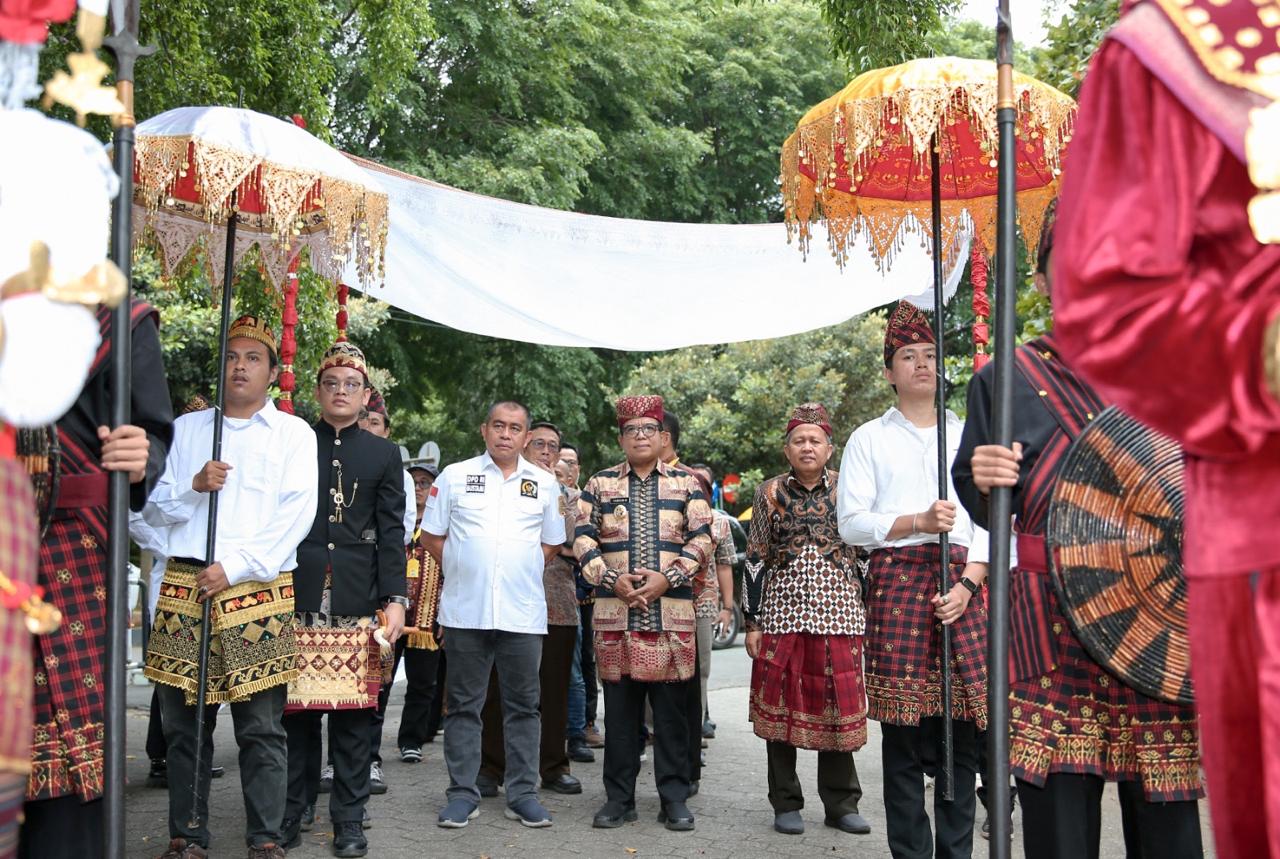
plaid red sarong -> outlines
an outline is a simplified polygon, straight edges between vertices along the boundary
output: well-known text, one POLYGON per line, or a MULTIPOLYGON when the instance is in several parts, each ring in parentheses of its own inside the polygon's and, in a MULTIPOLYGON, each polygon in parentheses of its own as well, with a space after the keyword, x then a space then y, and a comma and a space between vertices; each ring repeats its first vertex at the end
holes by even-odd
POLYGON ((752 662, 750 716, 756 736, 810 750, 849 752, 859 750, 867 740, 867 706, 862 669, 862 636, 804 633, 766 634, 762 638, 760 656, 752 662))
MULTIPOLYGON (((0 713, 0 773, 16 773, 24 776, 30 771, 32 727, 32 694, 31 635, 26 627, 26 616, 20 608, 7 609, 0 605, 0 678, 4 678, 4 690, 0 713)), ((24 467, 14 459, 0 459, 0 570, 16 585, 36 585, 39 550, 39 527, 31 481, 24 467)))
MULTIPOLYGON (((866 685, 869 703, 868 718, 895 725, 918 725, 921 717, 942 716, 941 661, 941 624, 936 620, 930 599, 937 594, 939 551, 937 543, 877 550, 871 554, 866 645, 866 685)), ((975 722, 979 730, 985 730, 987 721, 986 682, 986 642, 987 614, 984 600, 975 596, 962 616, 952 626, 952 718, 975 722)), ((967 555, 966 547, 952 545, 949 576, 952 583, 959 581, 967 555)))
POLYGON ((107 547, 81 520, 61 513, 50 524, 40 549, 39 584, 45 588, 46 598, 62 612, 62 624, 56 631, 35 638, 32 650, 35 658, 34 735, 31 754, 32 766, 27 795, 30 800, 48 799, 75 794, 85 801, 101 798, 103 787, 104 700, 101 688, 105 663, 107 547))
MULTIPOLYGON (((1139 781, 1143 786, 1145 798, 1152 803, 1193 800, 1203 796, 1199 772, 1198 734, 1194 708, 1153 700, 1125 685, 1091 659, 1070 628, 1051 592, 1042 605, 1047 614, 1045 625, 1054 635, 1050 664, 1042 675, 1013 680, 1010 690, 1011 738, 1011 768, 1016 777, 1041 787, 1050 773, 1093 774, 1109 781, 1139 781)), ((1047 574, 1021 571, 1017 574, 1050 590, 1047 574)))

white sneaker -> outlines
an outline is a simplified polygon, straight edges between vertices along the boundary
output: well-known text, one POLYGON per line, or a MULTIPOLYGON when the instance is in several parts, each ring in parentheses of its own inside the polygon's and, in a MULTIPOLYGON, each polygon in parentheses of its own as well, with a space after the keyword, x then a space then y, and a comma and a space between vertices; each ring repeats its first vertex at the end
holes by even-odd
POLYGON ((382 769, 380 764, 376 762, 371 763, 369 782, 370 780, 370 794, 383 794, 387 792, 387 786, 384 779, 382 769))
POLYGON ((319 792, 326 793, 331 791, 334 775, 334 767, 331 765, 326 765, 322 770, 319 785, 319 792))

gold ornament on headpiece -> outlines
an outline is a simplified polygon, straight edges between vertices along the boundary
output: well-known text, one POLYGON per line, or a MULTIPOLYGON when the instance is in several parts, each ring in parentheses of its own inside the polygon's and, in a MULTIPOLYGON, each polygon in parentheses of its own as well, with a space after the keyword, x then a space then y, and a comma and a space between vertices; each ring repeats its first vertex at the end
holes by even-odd
POLYGON ((77 20, 77 34, 82 46, 81 52, 71 54, 66 58, 72 74, 58 70, 45 86, 44 109, 49 110, 55 102, 71 108, 75 112, 77 124, 83 128, 88 113, 115 117, 127 111, 114 89, 103 85, 102 81, 109 71, 109 66, 98 58, 96 53, 102 42, 106 24, 106 17, 81 8, 77 20))

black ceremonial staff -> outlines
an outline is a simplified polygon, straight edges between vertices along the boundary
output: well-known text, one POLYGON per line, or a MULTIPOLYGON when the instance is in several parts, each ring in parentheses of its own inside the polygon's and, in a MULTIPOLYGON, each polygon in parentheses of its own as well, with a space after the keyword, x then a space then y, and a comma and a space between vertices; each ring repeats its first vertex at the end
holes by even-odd
MULTIPOLYGON (((993 427, 995 444, 1012 447, 1013 426, 1012 395, 1015 328, 1016 234, 1016 178, 1015 125, 1017 112, 1013 84, 1013 38, 1008 0, 998 0, 997 43, 998 94, 996 115, 999 134, 997 193, 997 231, 994 352, 995 365, 993 427)), ((988 664, 988 770, 984 779, 990 793, 991 821, 990 856, 994 859, 1010 859, 1011 819, 1003 810, 1010 806, 1009 686, 1010 560, 1012 488, 992 487, 989 498, 990 530, 988 664)))
MULTIPOLYGON (((111 0, 112 35, 103 40, 116 59, 116 88, 125 111, 116 119, 113 140, 114 167, 121 183, 113 205, 110 257, 123 273, 126 287, 125 297, 112 312, 109 378, 112 393, 110 418, 112 428, 131 423, 131 275, 134 138, 134 68, 137 58, 153 54, 156 48, 139 45, 139 0, 111 0)), ((105 809, 104 844, 106 857, 125 856, 125 695, 127 683, 128 631, 129 478, 126 472, 113 471, 109 473, 107 633, 106 657, 104 795, 105 809)))

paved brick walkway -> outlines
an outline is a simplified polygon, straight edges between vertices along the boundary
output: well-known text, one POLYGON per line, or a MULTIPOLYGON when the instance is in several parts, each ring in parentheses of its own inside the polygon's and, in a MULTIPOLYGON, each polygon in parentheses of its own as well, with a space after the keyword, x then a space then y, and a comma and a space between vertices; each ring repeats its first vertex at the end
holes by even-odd
MULTIPOLYGON (((804 813, 808 831, 801 837, 774 834, 768 802, 763 742, 753 735, 746 720, 748 663, 741 644, 715 654, 709 707, 718 724, 718 738, 711 741, 700 794, 690 802, 698 822, 695 832, 671 834, 655 821, 658 810, 650 760, 643 765, 638 784, 639 821, 614 830, 592 830, 590 820, 605 798, 600 774, 604 750, 597 750, 596 764, 574 764, 573 772, 583 781, 584 793, 566 797, 543 791, 542 798, 556 820, 552 827, 533 831, 503 817, 504 797, 483 800, 480 817, 463 830, 445 830, 434 825, 447 782, 439 742, 427 746, 423 764, 402 765, 394 747, 394 727, 385 733, 383 753, 389 792, 370 801, 375 826, 368 831, 371 858, 386 859, 477 857, 532 859, 558 859, 565 856, 598 857, 706 857, 710 859, 741 859, 744 855, 778 857, 887 857, 879 759, 879 732, 872 722, 869 743, 855 758, 865 793, 861 811, 873 824, 872 834, 853 837, 825 827, 816 794, 816 754, 800 754, 801 780, 814 799, 804 813)), ((147 689, 132 691, 129 731, 128 859, 153 859, 167 846, 167 793, 144 787, 147 763, 143 749, 147 720, 147 689)), ((244 822, 230 713, 220 721, 215 736, 215 762, 228 768, 226 777, 212 783, 213 856, 243 857, 242 837, 244 822)), ((1124 851, 1114 788, 1105 793, 1103 858, 1122 859, 1124 851)), ((290 857, 328 857, 331 837, 322 793, 317 825, 290 857)), ((398 724, 400 689, 393 693, 389 725, 398 724)), ((1015 815, 1014 856, 1022 856, 1020 817, 1015 815)), ((975 856, 986 856, 987 842, 975 839, 975 856)), ((1202 822, 1209 842, 1207 805, 1202 803, 1202 822)))

